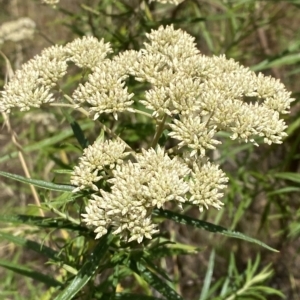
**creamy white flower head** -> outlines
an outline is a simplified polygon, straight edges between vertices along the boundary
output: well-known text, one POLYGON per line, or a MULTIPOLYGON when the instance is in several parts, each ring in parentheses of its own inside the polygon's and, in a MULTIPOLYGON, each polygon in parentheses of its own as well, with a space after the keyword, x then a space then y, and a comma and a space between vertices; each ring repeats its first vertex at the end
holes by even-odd
POLYGON ((97 141, 93 144, 84 149, 83 156, 80 157, 80 162, 78 166, 75 166, 73 172, 71 176, 71 184, 77 186, 72 192, 76 192, 83 189, 91 188, 97 192, 98 189, 95 183, 99 181, 103 176, 99 176, 99 171, 112 169, 117 165, 122 164, 125 157, 129 155, 129 152, 125 152, 126 144, 119 140, 109 140, 107 141, 97 141))
POLYGON ((220 200, 224 195, 219 191, 227 187, 226 183, 228 182, 228 179, 223 171, 219 169, 219 166, 208 162, 204 164, 196 163, 193 164, 193 170, 191 174, 191 179, 189 182, 189 193, 191 194, 189 202, 198 206, 201 213, 204 208, 208 209, 210 205, 218 209, 221 209, 223 204, 220 200))
POLYGON ((107 233, 107 229, 109 225, 110 225, 112 221, 110 217, 106 214, 104 209, 101 207, 102 201, 98 201, 102 198, 101 197, 94 195, 92 195, 93 199, 90 199, 89 202, 88 206, 85 207, 86 213, 87 214, 82 214, 83 218, 83 221, 89 226, 91 226, 96 227, 95 231, 97 234, 95 239, 99 238, 107 233))
POLYGON ((141 168, 140 164, 129 162, 120 166, 117 166, 115 170, 113 170, 113 177, 107 181, 112 184, 112 191, 117 191, 123 193, 124 197, 128 197, 134 199, 147 206, 146 203, 147 201, 145 193, 147 189, 146 184, 151 179, 152 173, 150 172, 145 172, 145 170, 141 168))
POLYGON ((86 214, 82 214, 87 225, 95 227, 95 232, 97 233, 96 238, 99 238, 106 233, 109 226, 113 226, 113 234, 120 235, 124 240, 129 242, 135 240, 141 243, 144 237, 151 239, 153 234, 157 233, 156 224, 152 224, 151 219, 146 215, 148 214, 146 208, 138 201, 131 197, 131 195, 123 193, 118 190, 114 190, 114 192, 110 193, 101 190, 101 196, 92 195, 93 199, 90 200, 88 205, 86 208, 86 214))
POLYGON ((208 126, 208 121, 203 121, 201 117, 198 116, 194 117, 185 116, 187 117, 181 117, 181 120, 174 120, 174 124, 169 124, 173 131, 169 133, 170 137, 180 140, 179 147, 187 146, 192 149, 191 156, 192 156, 198 153, 203 157, 206 153, 206 149, 215 149, 215 145, 222 143, 220 141, 213 139, 217 131, 215 126, 208 126))
POLYGON ((90 36, 85 36, 82 38, 78 38, 71 42, 66 45, 65 48, 70 57, 70 60, 74 62, 78 66, 82 68, 89 68, 93 70, 103 62, 107 55, 112 52, 111 48, 110 43, 104 43, 103 39, 99 41, 97 38, 90 36))
MULTIPOLYGON (((153 176, 148 183, 148 191, 147 195, 150 200, 151 198, 151 206, 159 208, 163 208, 166 202, 175 200, 183 203, 186 202, 186 194, 189 190, 189 186, 182 177, 178 176, 178 171, 172 170, 168 172, 168 171, 161 169, 157 170, 153 176)), ((181 206, 179 202, 179 208, 181 206)))
POLYGON ((86 102, 89 106, 89 112, 94 115, 94 119, 96 119, 103 113, 112 113, 116 120, 119 112, 128 111, 134 111, 131 107, 133 100, 130 99, 135 95, 133 93, 129 94, 124 81, 129 75, 124 74, 124 67, 119 65, 117 62, 106 59, 101 65, 95 68, 93 73, 89 75, 88 80, 84 85, 80 84, 78 88, 74 91, 73 96, 75 103, 78 103, 78 107, 82 106, 86 102))
POLYGON ((154 85, 159 86, 165 86, 171 81, 174 76, 172 69, 166 67, 167 65, 167 59, 158 53, 153 53, 149 54, 143 49, 141 49, 138 54, 135 62, 133 62, 130 72, 135 78, 136 80, 141 82, 146 81, 154 85))
POLYGON ((168 25, 165 27, 161 26, 156 30, 151 30, 151 33, 146 34, 146 35, 150 43, 145 43, 145 49, 150 53, 158 53, 166 57, 171 61, 178 61, 186 59, 186 58, 200 53, 200 52, 196 47, 195 38, 187 33, 180 29, 174 29, 173 25, 168 25))
POLYGON ((157 54, 161 56, 164 62, 168 68, 172 68, 173 70, 177 70, 181 63, 186 59, 200 53, 196 46, 195 42, 195 38, 180 29, 176 31, 172 25, 164 27, 160 26, 158 30, 152 30, 151 33, 146 34, 149 42, 144 44, 145 48, 144 55, 153 55, 157 54))
POLYGON ((40 107, 41 104, 51 102, 55 100, 52 93, 50 91, 49 87, 37 84, 40 78, 40 74, 32 68, 28 68, 24 65, 23 70, 18 70, 15 74, 11 81, 7 83, 4 87, 4 91, 0 91, 0 111, 9 113, 11 110, 11 108, 18 107, 22 111, 28 111, 32 107, 40 107))
POLYGON ((54 87, 61 78, 67 73, 67 69, 68 65, 67 66, 68 57, 65 50, 63 46, 53 46, 48 48, 47 48, 42 51, 41 55, 35 56, 31 61, 32 66, 35 70, 39 72, 40 79, 39 77, 38 83, 45 86, 54 87))
POLYGON ((186 164, 177 157, 171 158, 166 154, 162 148, 158 147, 156 151, 153 149, 145 150, 143 149, 141 154, 136 154, 137 163, 133 164, 137 173, 127 172, 132 170, 132 167, 128 169, 130 165, 122 166, 121 168, 114 171, 114 178, 109 181, 115 184, 114 185, 113 189, 125 190, 132 186, 130 189, 131 193, 138 193, 137 198, 142 200, 146 207, 163 207, 166 202, 174 200, 181 202, 185 202, 185 195, 188 190, 188 186, 184 179, 190 172, 190 170, 186 164), (139 188, 138 184, 142 184, 139 188), (132 183, 133 180, 136 183, 132 183))
POLYGON ((183 160, 181 160, 177 155, 171 158, 165 153, 164 149, 159 146, 158 145, 156 151, 152 148, 148 149, 149 150, 142 149, 142 153, 136 155, 137 162, 143 169, 147 170, 147 173, 155 172, 158 170, 163 170, 167 173, 171 171, 177 172, 179 177, 183 177, 187 176, 190 172, 190 170, 183 160))
MULTIPOLYGON (((279 81, 262 75, 262 74, 257 75, 249 69, 239 65, 239 64, 231 59, 227 60, 224 56, 217 57, 215 56, 207 59, 214 68, 208 70, 203 78, 199 73, 202 82, 198 98, 195 104, 194 113, 199 105, 198 110, 201 116, 207 116, 208 120, 209 128, 215 128, 215 132, 222 130, 233 132, 232 139, 240 139, 246 141, 255 142, 255 137, 264 137, 264 141, 268 143, 281 143, 282 139, 287 135, 283 132, 286 128, 285 122, 281 120, 278 113, 286 113, 290 107, 290 103, 294 100, 279 81)), ((178 134, 178 128, 174 132, 169 134, 182 140, 178 134)), ((195 124, 199 124, 198 122, 190 121, 195 124)), ((197 72, 191 72, 196 76, 197 72)), ((194 115, 192 109, 190 115, 194 115)), ((174 125, 170 126, 175 130, 174 125)))
POLYGON ((74 193, 84 189, 90 188, 95 191, 98 191, 98 187, 94 184, 104 177, 97 174, 99 173, 97 169, 93 169, 89 167, 82 165, 79 164, 79 166, 75 166, 72 173, 70 183, 75 186, 77 187, 71 191, 74 193))
POLYGON ((159 148, 157 150, 151 149, 140 154, 136 155, 137 163, 128 162, 118 166, 112 171, 113 177, 107 181, 112 185, 111 192, 100 191, 101 196, 93 196, 95 200, 90 201, 87 211, 84 215, 86 224, 92 225, 96 219, 100 225, 98 230, 96 225, 97 238, 106 231, 102 228, 112 225, 114 229, 113 233, 122 235, 120 236, 129 241, 136 240, 140 243, 145 238, 151 239, 153 234, 157 232, 156 225, 151 222, 151 212, 155 207, 159 208, 163 207, 166 202, 175 200, 180 203, 187 201, 186 196, 189 186, 184 177, 189 174, 190 170, 185 163, 177 158, 171 158, 166 155, 163 149, 159 148), (112 221, 104 224, 108 215, 112 221), (95 211, 99 208, 99 213, 95 211))
POLYGON ((283 84, 277 79, 268 76, 264 76, 261 72, 257 75, 248 68, 242 66, 237 62, 232 59, 228 59, 224 55, 220 56, 215 56, 211 58, 207 58, 209 64, 215 68, 206 76, 206 80, 202 87, 203 93, 199 96, 201 97, 202 109, 212 112, 212 109, 227 100, 239 100, 247 103, 247 97, 256 98, 256 102, 280 113, 288 113, 290 108, 291 102, 295 100, 290 97, 291 93, 287 92, 283 84), (214 92, 219 94, 218 95, 219 102, 214 99, 211 102, 210 98, 214 92), (214 106, 211 108, 205 106, 214 106))
POLYGON ((194 38, 182 30, 174 30, 173 25, 164 27, 162 26, 157 30, 152 30, 150 34, 146 34, 149 42, 144 44, 146 48, 140 50, 137 61, 132 65, 131 74, 135 76, 136 80, 143 81, 147 81, 153 85, 167 87, 170 82, 175 78, 180 78, 176 71, 182 70, 181 65, 185 60, 198 54, 199 52, 194 41, 194 38))
POLYGON ((140 102, 145 105, 148 109, 153 110, 153 116, 157 117, 165 113, 171 116, 179 114, 184 115, 188 115, 194 112, 199 111, 200 105, 199 100, 199 96, 202 91, 200 83, 202 83, 197 79, 193 80, 191 77, 186 77, 184 73, 179 73, 171 79, 170 79, 166 86, 163 85, 159 86, 155 86, 151 89, 145 93, 145 100, 141 100, 140 102))
POLYGON ((18 42, 27 39, 31 39, 33 38, 36 26, 35 22, 31 19, 26 17, 22 18, 20 18, 14 21, 12 21, 6 22, 0 25, 0 44, 4 43, 5 41, 9 41, 18 42))
POLYGON ((169 115, 184 114, 188 114, 199 109, 199 104, 197 101, 200 90, 200 79, 190 76, 191 71, 187 71, 182 68, 182 64, 188 59, 199 55, 199 51, 196 47, 193 37, 181 30, 175 30, 172 25, 165 27, 161 26, 158 30, 152 30, 150 34, 145 34, 149 40, 145 45, 145 49, 141 50, 137 60, 133 65, 131 74, 139 81, 148 81, 154 87, 145 93, 145 100, 139 101, 149 109, 153 111, 153 117, 157 118, 165 113, 169 115))
POLYGON ((255 143, 253 138, 256 136, 264 137, 264 142, 269 144, 274 143, 282 143, 282 138, 286 136, 286 134, 284 131, 287 127, 283 120, 280 120, 279 113, 275 111, 269 109, 263 106, 259 106, 257 103, 254 105, 250 104, 246 104, 239 106, 237 113, 237 118, 230 124, 230 129, 233 133, 231 137, 233 140, 238 138, 243 140, 246 142, 250 141, 255 143))
POLYGON ((0 111, 10 112, 10 109, 14 107, 19 107, 23 111, 29 110, 32 107, 39 107, 44 103, 51 102, 55 100, 51 92, 51 88, 56 85, 57 81, 65 75, 67 71, 67 56, 62 46, 53 46, 42 51, 41 55, 38 55, 23 65, 21 69, 17 71, 11 80, 4 87, 4 91, 1 91, 0 104, 0 111))
POLYGON ((147 218, 140 220, 136 220, 131 232, 131 236, 128 241, 129 242, 136 240, 139 244, 140 243, 143 241, 144 237, 148 239, 152 239, 152 236, 156 233, 160 231, 155 228, 157 228, 157 224, 153 224, 151 220, 151 218, 147 218))
POLYGON ((269 76, 265 76, 260 72, 256 78, 256 86, 254 86, 255 92, 257 93, 257 97, 264 100, 263 105, 271 109, 283 114, 289 113, 290 109, 290 105, 295 99, 290 97, 292 92, 288 92, 283 84, 277 79, 273 78, 269 76))
POLYGON ((140 55, 138 51, 132 50, 127 50, 123 52, 122 52, 112 58, 113 62, 118 66, 118 72, 121 74, 129 74, 133 75, 135 74, 133 65, 134 66, 136 64, 140 55))

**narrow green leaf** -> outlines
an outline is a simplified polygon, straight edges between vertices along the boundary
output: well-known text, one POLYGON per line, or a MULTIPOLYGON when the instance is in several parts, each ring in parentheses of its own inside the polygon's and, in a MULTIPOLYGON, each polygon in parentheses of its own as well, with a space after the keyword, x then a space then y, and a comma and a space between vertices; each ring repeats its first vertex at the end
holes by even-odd
POLYGON ((272 192, 269 192, 267 195, 269 196, 282 194, 296 192, 300 192, 300 188, 298 187, 287 187, 283 188, 276 190, 272 192))
POLYGON ((62 286, 62 283, 49 276, 43 274, 26 267, 13 263, 5 261, 0 259, 0 266, 19 274, 33 279, 43 283, 50 287, 58 287, 62 286))
POLYGON ((88 141, 85 137, 80 125, 78 124, 72 116, 71 114, 71 110, 63 109, 62 111, 67 120, 71 127, 75 137, 83 150, 85 148, 88 146, 88 141))
POLYGON ((193 249, 188 249, 172 247, 164 246, 165 247, 161 247, 154 249, 148 250, 149 252, 149 257, 157 259, 165 257, 171 257, 175 255, 189 255, 198 253, 204 250, 200 248, 193 247, 193 249))
POLYGON ((59 258, 59 254, 51 248, 46 246, 47 245, 42 245, 34 241, 26 239, 3 232, 0 232, 0 238, 6 239, 7 240, 15 244, 16 245, 24 247, 30 249, 47 257, 54 260, 61 260, 64 258, 59 258))
POLYGON ((88 232, 89 230, 85 227, 75 224, 65 219, 35 216, 25 215, 1 215, 0 213, 0 222, 10 223, 17 224, 24 224, 41 227, 46 228, 68 229, 70 230, 84 232, 88 232))
POLYGON ((71 191, 75 188, 73 186, 69 185, 65 185, 57 184, 49 182, 43 181, 44 180, 31 179, 18 175, 0 171, 0 175, 17 181, 34 185, 35 186, 46 189, 55 191, 59 191, 63 192, 67 191, 71 191))
POLYGON ((154 263, 149 259, 147 258, 143 258, 143 259, 146 263, 148 269, 152 272, 160 276, 160 278, 164 279, 170 282, 172 282, 172 281, 169 277, 165 269, 162 268, 158 265, 154 263))
POLYGON ((183 300, 183 298, 174 290, 162 279, 158 277, 155 273, 152 272, 140 262, 135 262, 131 261, 130 268, 134 271, 141 277, 152 287, 155 289, 169 300, 183 300))
POLYGON ((277 290, 274 288, 263 285, 261 286, 255 286, 255 290, 259 292, 263 292, 263 293, 272 295, 276 295, 282 298, 285 298, 285 296, 281 291, 277 290))
POLYGON ((100 262, 103 257, 108 250, 109 246, 113 239, 113 237, 111 234, 107 234, 99 240, 97 245, 94 250, 87 258, 83 266, 75 277, 72 281, 54 300, 70 300, 85 286, 95 273, 99 267, 100 262))
POLYGON ((254 71, 259 71, 275 67, 279 67, 283 65, 286 65, 295 64, 300 61, 300 54, 298 53, 294 54, 293 52, 293 54, 285 55, 286 56, 281 56, 275 59, 267 59, 256 65, 250 68, 254 71))
POLYGON ((199 220, 170 211, 161 209, 157 209, 155 210, 154 211, 154 215, 175 221, 176 222, 181 224, 188 225, 198 228, 204 229, 211 232, 218 233, 222 234, 229 237, 240 239, 253 243, 257 244, 265 248, 275 252, 279 251, 275 249, 256 239, 247 236, 239 232, 233 231, 231 231, 221 226, 200 220, 199 220))
POLYGON ((289 136, 291 135, 299 129, 300 125, 300 118, 296 118, 291 124, 290 123, 286 131, 286 132, 288 135, 289 136))
POLYGON ((156 259, 164 257, 170 257, 174 255, 189 255, 198 253, 204 250, 204 248, 195 247, 187 244, 171 242, 171 241, 166 239, 160 238, 158 242, 153 243, 150 247, 145 250, 145 249, 140 250, 144 253, 140 256, 152 259, 156 259))
POLYGON ((282 179, 289 180, 295 182, 300 183, 300 175, 299 173, 287 172, 281 172, 274 174, 274 177, 282 179))
POLYGON ((83 131, 80 126, 76 121, 74 121, 70 123, 70 125, 73 131, 74 135, 76 138, 82 149, 86 148, 87 147, 89 143, 84 134, 83 131))
POLYGON ((208 299, 208 294, 209 292, 212 279, 213 271, 214 267, 215 253, 214 249, 213 249, 210 255, 209 261, 206 274, 205 276, 204 283, 202 288, 201 293, 199 300, 204 300, 208 299))

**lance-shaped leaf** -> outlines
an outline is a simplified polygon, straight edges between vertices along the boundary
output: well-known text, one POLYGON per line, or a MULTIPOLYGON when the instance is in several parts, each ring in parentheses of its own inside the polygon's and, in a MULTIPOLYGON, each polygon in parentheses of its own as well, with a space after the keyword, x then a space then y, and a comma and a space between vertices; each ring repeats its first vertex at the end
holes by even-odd
POLYGON ((0 215, 0 222, 10 223, 17 224, 23 224, 41 227, 46 228, 69 229, 70 230, 84 232, 88 232, 89 230, 87 228, 71 222, 71 221, 65 219, 59 218, 44 217, 27 215, 0 215))
POLYGON ((275 249, 256 239, 247 236, 239 232, 235 231, 231 231, 221 226, 217 225, 204 221, 195 219, 181 214, 166 210, 160 209, 156 209, 153 213, 157 216, 172 220, 176 222, 181 224, 188 225, 198 228, 204 229, 208 231, 221 234, 230 237, 244 240, 253 243, 257 244, 265 248, 275 252, 279 251, 275 249))
POLYGON ((2 176, 21 182, 30 184, 35 186, 38 187, 50 190, 57 191, 65 192, 66 191, 71 191, 75 188, 73 186, 69 185, 57 184, 40 180, 28 178, 18 175, 0 171, 0 176, 2 176))

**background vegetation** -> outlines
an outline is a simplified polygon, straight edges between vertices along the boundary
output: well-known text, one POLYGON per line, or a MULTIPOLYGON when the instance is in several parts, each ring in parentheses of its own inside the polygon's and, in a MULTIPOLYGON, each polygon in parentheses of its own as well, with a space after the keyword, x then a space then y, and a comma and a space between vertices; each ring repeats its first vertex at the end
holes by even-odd
MULTIPOLYGON (((168 249, 170 256, 160 255, 159 250, 155 257, 157 266, 166 271, 171 281, 170 286, 186 299, 296 299, 300 299, 300 208, 299 204, 300 178, 299 172, 300 120, 299 112, 300 78, 300 0, 275 1, 237 0, 187 0, 178 6, 132 0, 124 1, 100 0, 64 0, 55 8, 31 0, 0 0, 0 23, 26 16, 36 21, 37 29, 34 39, 16 43, 8 42, 0 46, 0 50, 6 55, 14 70, 51 44, 64 44, 79 36, 90 34, 111 43, 116 53, 128 49, 139 49, 145 40, 144 34, 162 25, 173 24, 177 28, 182 28, 194 36, 201 52, 209 56, 223 54, 236 60, 256 71, 279 78, 293 94, 295 101, 290 115, 286 116, 288 125, 288 136, 282 145, 263 146, 257 147, 228 140, 213 155, 230 177, 229 187, 224 198, 225 207, 221 211, 209 210, 199 214, 197 209, 190 209, 186 212, 189 216, 223 226, 231 230, 236 230, 260 240, 279 251, 275 253, 257 245, 171 222, 164 222, 162 228, 166 239, 178 242, 180 246, 168 249)), ((14 214, 31 215, 41 215, 29 185, 1 177, 0 184, 1 223, 0 244, 0 299, 54 299, 49 282, 50 277, 56 280, 64 279, 82 263, 82 258, 89 250, 82 237, 75 234, 68 228, 47 224, 45 229, 36 226, 32 220, 5 220, 5 216, 14 214), (67 257, 69 269, 62 266, 56 255, 60 251, 67 257), (41 252, 39 244, 44 244, 49 247, 41 252), (38 272, 45 274, 46 278, 41 278, 38 272)), ((16 174, 25 175, 20 163, 20 150, 24 155, 31 177, 51 182, 68 183, 69 176, 54 171, 75 165, 81 152, 68 121, 60 109, 47 110, 39 109, 26 113, 14 112, 11 116, 12 131, 3 126, 0 135, 0 170, 16 174), (19 143, 11 140, 14 135, 19 143)), ((103 276, 110 279, 104 282, 115 287, 118 292, 127 291, 158 297, 157 293, 142 275, 143 269, 133 273, 125 268, 98 276, 98 288, 90 299, 108 299, 99 287, 103 276)), ((38 189, 38 196, 42 201, 46 216, 62 214, 69 209, 62 193, 38 189)), ((144 125, 138 132, 131 130, 124 119, 127 142, 138 145, 151 129, 144 125)), ((80 125, 91 144, 100 131, 94 123, 81 120, 76 114, 72 115, 80 125)), ((0 58, 0 86, 4 85, 7 69, 6 61, 0 58)), ((71 76, 63 88, 72 92, 76 78, 71 76)), ((85 287, 77 299, 83 299, 88 293, 85 287)), ((124 260, 121 254, 116 259, 124 260)), ((148 299, 144 297, 127 299, 148 299)), ((2 115, 0 122, 5 123, 2 115)), ((161 270, 156 270, 162 277, 161 270)))

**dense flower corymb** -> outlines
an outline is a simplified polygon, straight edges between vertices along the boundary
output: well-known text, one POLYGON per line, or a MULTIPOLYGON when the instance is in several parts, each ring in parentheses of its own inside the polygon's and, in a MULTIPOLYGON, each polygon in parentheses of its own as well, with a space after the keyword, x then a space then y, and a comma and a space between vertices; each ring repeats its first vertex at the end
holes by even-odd
MULTIPOLYGON (((71 180, 75 192, 84 191, 91 194, 82 220, 94 229, 98 238, 105 234, 110 227, 125 240, 141 242, 144 238, 151 239, 158 229, 152 220, 152 211, 156 208, 165 208, 171 200, 180 207, 185 203, 196 205, 201 211, 210 207, 219 209, 224 205, 221 201, 228 179, 218 165, 211 163, 208 156, 210 150, 218 147, 221 142, 218 138, 218 132, 229 131, 231 139, 236 139, 257 144, 260 139, 267 143, 281 143, 286 134, 285 130, 287 126, 281 116, 289 111, 292 98, 280 81, 254 72, 231 59, 227 59, 224 55, 209 57, 202 55, 196 46, 194 38, 182 30, 176 30, 172 25, 153 30, 147 36, 147 41, 144 48, 138 51, 130 50, 113 56, 110 44, 92 37, 84 37, 62 46, 50 47, 24 65, 5 86, 0 98, 0 111, 8 112, 14 107, 26 110, 55 100, 55 96, 58 92, 57 85, 66 72, 69 61, 84 69, 84 74, 88 74, 75 89, 67 105, 91 115, 96 122, 104 114, 113 115, 115 123, 120 113, 139 113, 150 118, 151 123, 155 123, 155 134, 138 145, 139 149, 130 149, 111 129, 107 131, 110 136, 115 136, 114 140, 100 140, 85 149, 78 165, 74 167, 71 180), (172 147, 168 152, 158 145, 163 134, 172 147), (151 139, 151 147, 142 148, 151 139), (138 82, 128 86, 133 80, 138 82)), ((133 114, 129 119, 136 123, 137 117, 133 114)), ((111 115, 104 119, 112 120, 111 115)))
POLYGON ((181 203, 189 202, 198 206, 200 211, 211 206, 220 209, 222 205, 220 198, 224 195, 218 191, 226 187, 227 178, 224 173, 215 165, 208 163, 202 165, 194 163, 192 169, 183 161, 176 157, 170 158, 159 146, 156 151, 154 149, 144 150, 140 153, 136 155, 136 163, 130 161, 118 166, 112 171, 113 177, 107 181, 112 184, 110 192, 101 190, 100 195, 94 194, 86 209, 86 213, 83 214, 84 220, 88 225, 94 225, 97 239, 107 232, 108 226, 113 226, 114 230, 113 234, 120 234, 125 240, 130 241, 136 240, 140 243, 144 237, 149 239, 157 232, 156 225, 151 222, 151 213, 154 208, 163 208, 168 201, 176 201, 181 208, 181 203))
POLYGON ((175 30, 172 25, 154 30, 147 36, 150 42, 145 43, 145 50, 141 50, 141 54, 132 68, 132 73, 139 81, 147 81, 153 85, 145 94, 145 100, 140 100, 147 108, 153 111, 152 115, 156 118, 160 118, 165 114, 175 118, 169 125, 172 130, 168 135, 179 140, 179 146, 187 146, 192 150, 191 155, 199 154, 205 157, 207 149, 212 149, 221 142, 214 139, 215 135, 220 131, 228 131, 232 133, 231 138, 254 142, 256 137, 263 137, 265 143, 281 143, 285 135, 286 126, 279 113, 288 113, 292 100, 291 95, 279 81, 263 75, 261 73, 257 75, 248 68, 242 66, 233 60, 222 56, 207 57, 200 54, 191 36, 181 30, 175 30))
POLYGON ((189 168, 182 162, 178 161, 176 157, 172 159, 164 153, 162 149, 158 148, 157 152, 152 149, 138 154, 136 163, 128 162, 118 166, 113 171, 113 177, 108 181, 112 185, 111 192, 100 191, 101 196, 93 195, 93 198, 86 209, 86 214, 83 214, 84 220, 88 224, 96 226, 97 237, 102 236, 106 231, 107 227, 111 225, 115 228, 114 233, 120 234, 129 241, 136 240, 140 243, 144 237, 151 238, 153 234, 157 232, 156 225, 152 223, 150 216, 153 208, 158 207, 163 207, 167 201, 175 200, 179 202, 185 202, 185 195, 189 189, 188 185, 184 180, 184 176, 190 172, 189 168))

